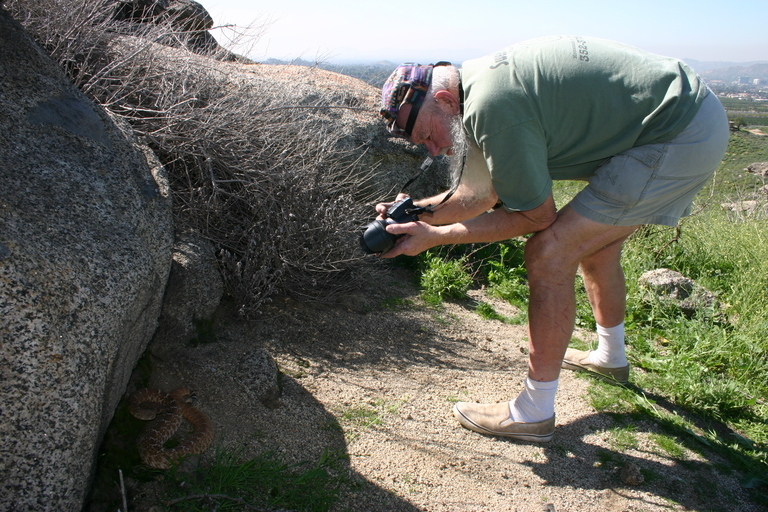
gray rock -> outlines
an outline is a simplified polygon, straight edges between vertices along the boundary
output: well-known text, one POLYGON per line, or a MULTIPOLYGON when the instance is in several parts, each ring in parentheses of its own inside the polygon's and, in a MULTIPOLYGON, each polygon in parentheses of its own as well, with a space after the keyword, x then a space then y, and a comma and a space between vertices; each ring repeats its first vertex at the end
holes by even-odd
POLYGON ((756 174, 762 177, 768 177, 768 162, 757 162, 749 165, 746 169, 748 172, 756 174))
POLYGON ((213 20, 205 8, 199 3, 193 0, 176 0, 170 2, 166 11, 166 15, 171 19, 174 26, 182 30, 189 31, 206 31, 211 29, 214 24, 213 20))
POLYGON ((0 244, 0 454, 0 510, 81 510, 94 469, 97 449, 134 366, 156 328, 171 259, 172 225, 168 188, 158 161, 147 162, 152 152, 139 150, 129 128, 116 122, 72 87, 58 68, 4 10, 0 9, 0 244))
POLYGON ((249 59, 225 50, 208 31, 213 27, 214 21, 203 5, 193 0, 107 0, 114 4, 113 21, 124 23, 119 30, 146 35, 147 27, 169 25, 173 30, 161 31, 160 37, 154 39, 166 45, 179 48, 185 48, 193 52, 226 61, 249 61, 249 59))
POLYGON ((279 399, 281 391, 277 364, 269 353, 262 349, 255 349, 242 354, 234 368, 233 374, 249 395, 267 407, 275 408, 280 405, 279 399))
POLYGON ((638 466, 635 463, 629 462, 622 466, 619 473, 621 480, 625 485, 634 486, 641 485, 644 481, 644 477, 641 472, 638 466))
POLYGON ((194 230, 188 229, 177 235, 173 250, 173 259, 169 278, 163 301, 162 314, 157 336, 165 338, 168 343, 172 340, 187 342, 196 335, 196 326, 201 322, 211 319, 219 304, 224 291, 224 285, 215 256, 213 244, 194 230))
POLYGON ((718 310, 721 306, 713 293, 701 286, 693 280, 684 276, 680 273, 669 269, 661 268, 643 273, 638 280, 639 284, 649 292, 646 298, 655 298, 664 303, 677 307, 685 313, 690 315, 700 310, 713 308, 718 310))
MULTIPOLYGON (((354 162, 365 178, 358 176, 362 183, 358 196, 375 200, 392 200, 404 185, 417 174, 427 154, 424 148, 388 134, 378 113, 380 106, 380 90, 358 79, 317 68, 287 65, 246 64, 238 62, 216 62, 204 56, 190 54, 167 46, 150 44, 139 38, 121 36, 110 40, 105 58, 114 62, 116 73, 129 73, 130 69, 120 69, 119 56, 141 49, 152 62, 158 76, 179 73, 180 66, 191 76, 199 77, 206 76, 210 90, 226 89, 228 100, 234 104, 253 105, 255 90, 262 98, 285 97, 285 90, 291 90, 291 105, 304 105, 313 103, 322 98, 323 103, 335 107, 329 110, 308 110, 307 114, 324 113, 334 132, 334 148, 338 154, 344 155, 351 166, 354 162)), ((438 158, 432 166, 410 185, 407 192, 415 198, 428 197, 448 189, 450 185, 447 166, 443 158, 438 158)))

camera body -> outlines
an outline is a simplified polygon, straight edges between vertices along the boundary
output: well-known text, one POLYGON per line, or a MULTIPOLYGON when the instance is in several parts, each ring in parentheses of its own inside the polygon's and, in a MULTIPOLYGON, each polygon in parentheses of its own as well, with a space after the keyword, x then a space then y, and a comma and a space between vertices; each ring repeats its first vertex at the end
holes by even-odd
POLYGON ((386 225, 419 221, 416 211, 421 211, 422 209, 415 207, 410 197, 396 202, 386 211, 386 218, 382 220, 376 220, 368 224, 364 229, 360 239, 361 248, 368 254, 372 254, 385 252, 392 248, 395 242, 401 235, 390 234, 386 230, 386 225))

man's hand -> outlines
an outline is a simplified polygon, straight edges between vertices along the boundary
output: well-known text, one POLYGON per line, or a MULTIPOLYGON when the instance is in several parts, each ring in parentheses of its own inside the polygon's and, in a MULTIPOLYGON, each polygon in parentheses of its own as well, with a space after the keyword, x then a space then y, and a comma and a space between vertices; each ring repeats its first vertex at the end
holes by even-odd
POLYGON ((551 194, 542 205, 531 210, 507 212, 503 208, 479 215, 464 222, 435 226, 423 221, 387 225, 387 232, 398 235, 404 235, 397 240, 393 248, 381 255, 385 257, 392 257, 402 254, 413 256, 437 245, 472 243, 486 243, 504 240, 544 230, 551 226, 557 216, 554 201, 551 194))
POLYGON ((386 227, 387 232, 396 235, 404 235, 397 239, 394 246, 388 251, 379 256, 386 258, 391 258, 401 255, 415 256, 428 249, 441 244, 442 228, 438 227, 432 226, 424 222, 410 222, 398 224, 391 224, 386 227))
POLYGON ((386 217, 386 213, 389 208, 396 202, 403 200, 409 197, 407 194, 401 192, 397 196, 394 202, 382 203, 378 203, 375 208, 376 212, 379 214, 377 218, 378 220, 382 220, 386 217))

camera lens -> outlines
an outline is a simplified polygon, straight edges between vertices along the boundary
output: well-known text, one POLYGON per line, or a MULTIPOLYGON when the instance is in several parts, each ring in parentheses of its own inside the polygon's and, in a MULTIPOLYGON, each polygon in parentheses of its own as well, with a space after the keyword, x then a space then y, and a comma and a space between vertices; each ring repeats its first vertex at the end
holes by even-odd
POLYGON ((387 251, 394 245, 394 240, 398 237, 386 232, 387 222, 380 220, 376 220, 367 225, 360 238, 360 243, 362 248, 366 253, 371 254, 379 253, 387 251))

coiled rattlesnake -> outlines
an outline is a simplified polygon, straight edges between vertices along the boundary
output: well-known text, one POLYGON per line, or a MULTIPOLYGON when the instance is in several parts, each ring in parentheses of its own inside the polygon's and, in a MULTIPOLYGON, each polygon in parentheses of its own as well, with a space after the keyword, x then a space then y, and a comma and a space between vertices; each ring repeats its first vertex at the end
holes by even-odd
POLYGON ((144 463, 151 467, 159 469, 167 469, 186 455, 203 453, 212 442, 214 430, 210 420, 200 411, 193 406, 194 394, 187 388, 181 387, 169 393, 155 389, 144 388, 137 391, 129 397, 128 404, 131 414, 140 419, 149 421, 156 418, 158 422, 146 426, 139 436, 138 443, 139 454, 144 463), (194 432, 174 448, 165 448, 164 443, 172 437, 182 422, 182 417, 186 418, 194 427, 194 432))

